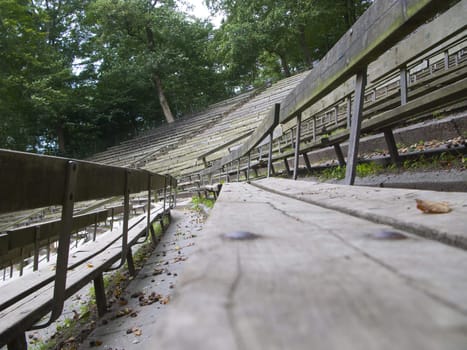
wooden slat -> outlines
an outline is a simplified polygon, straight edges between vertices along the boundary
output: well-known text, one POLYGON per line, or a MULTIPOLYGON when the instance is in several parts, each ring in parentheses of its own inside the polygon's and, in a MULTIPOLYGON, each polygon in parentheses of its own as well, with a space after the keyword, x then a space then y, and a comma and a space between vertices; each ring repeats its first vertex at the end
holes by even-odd
MULTIPOLYGON (((0 167, 2 171, 0 175, 0 213, 3 213, 61 204, 63 200, 64 193, 66 166, 68 159, 4 150, 0 150, 0 167)), ((105 166, 83 161, 77 161, 79 169, 76 187, 76 196, 75 201, 81 201, 109 197, 123 194, 125 175, 128 169, 110 166, 105 166)), ((136 193, 147 189, 147 177, 150 173, 144 170, 130 170, 130 193, 136 193)), ((153 189, 160 189, 164 176, 153 174, 153 189)))
POLYGON ((424 0, 390 1, 376 1, 358 20, 352 27, 336 44, 311 72, 287 97, 281 107, 281 123, 288 121, 298 112, 303 111, 367 65, 396 43, 404 36, 411 32, 416 25, 438 12, 442 8, 449 6, 449 2, 444 2, 424 0))
POLYGON ((219 145, 215 147, 210 149, 197 157, 198 161, 218 151, 222 150, 228 146, 229 146, 251 135, 253 132, 251 129, 244 134, 235 137, 226 142, 219 145))
POLYGON ((209 349, 404 349, 463 349, 467 343, 467 281, 464 277, 464 271, 467 266, 467 255, 460 250, 404 233, 409 238, 396 241, 376 239, 376 234, 392 228, 256 189, 247 184, 226 184, 203 230, 195 256, 191 257, 177 284, 177 294, 171 301, 171 307, 155 328, 144 329, 154 337, 143 349, 156 348, 179 349, 196 348, 209 349), (259 235, 257 239, 238 241, 226 239, 223 235, 238 231, 246 231, 259 235))
MULTIPOLYGON (((0 305, 0 328, 2 332, 0 336, 0 346, 19 331, 30 328, 36 321, 50 309, 53 302, 52 298, 54 273, 49 266, 40 269, 26 278, 7 282, 0 287, 0 291, 2 295, 2 301, 0 305)), ((116 232, 109 235, 95 243, 91 243, 82 247, 70 257, 69 263, 70 269, 68 273, 66 297, 71 296, 88 283, 99 273, 104 271, 121 257, 121 243, 119 239, 121 233, 116 232), (91 265, 83 264, 84 261, 90 261, 91 265)), ((130 245, 134 244, 140 236, 146 233, 146 221, 143 215, 132 220, 133 223, 129 232, 128 241, 130 245)), ((162 213, 161 207, 151 213, 151 222, 157 219, 162 213)))
MULTIPOLYGON (((467 215, 467 193, 443 192, 365 187, 357 186, 353 187, 305 181, 297 181, 291 186, 290 181, 274 178, 274 179, 257 180, 256 184, 285 195, 291 196, 305 201, 382 223, 396 226, 401 229, 405 229, 432 239, 435 239, 467 249, 467 234, 465 222, 467 215), (439 215, 427 215, 416 209, 415 198, 433 201, 448 202, 453 210, 449 214, 439 215)), ((467 184, 467 173, 462 177, 467 184)))
MULTIPOLYGON (((61 230, 61 220, 52 220, 54 221, 45 222, 29 226, 7 231, 4 245, 5 252, 0 257, 0 266, 8 264, 12 261, 17 261, 21 256, 21 249, 33 251, 37 239, 40 246, 57 240, 61 230), (40 227, 40 237, 36 238, 36 229, 40 227)), ((73 218, 72 231, 76 231, 87 226, 93 225, 96 221, 101 222, 107 219, 109 213, 110 213, 109 209, 106 209, 82 215, 78 215, 73 218)))
MULTIPOLYGON (((357 21, 348 32, 344 34, 336 44, 310 73, 289 93, 281 104, 280 117, 280 122, 285 123, 299 113, 304 111, 332 91, 370 63, 418 26, 437 13, 449 7, 449 2, 443 2, 431 0, 407 0, 403 1, 391 0, 376 1, 357 21)), ((272 108, 252 135, 237 152, 233 152, 221 160, 220 165, 224 165, 248 153, 269 133, 272 126, 273 110, 272 108)), ((216 170, 213 164, 212 171, 216 170)))
POLYGON ((467 23, 464 18, 467 12, 467 1, 463 0, 429 23, 421 27, 407 38, 386 52, 378 60, 371 64, 368 69, 369 77, 369 83, 386 75, 395 69, 409 62, 419 56, 429 51, 441 43, 445 43, 446 39, 453 36, 467 28, 467 23))

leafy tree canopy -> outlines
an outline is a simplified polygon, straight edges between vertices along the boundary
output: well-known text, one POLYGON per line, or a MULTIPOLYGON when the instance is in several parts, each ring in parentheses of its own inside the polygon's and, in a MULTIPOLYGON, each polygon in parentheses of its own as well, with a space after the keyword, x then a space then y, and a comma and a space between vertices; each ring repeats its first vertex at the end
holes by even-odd
POLYGON ((138 132, 192 113, 244 89, 312 67, 314 61, 321 58, 332 45, 369 5, 369 0, 206 0, 212 12, 222 13, 225 18, 220 28, 216 29, 208 22, 197 19, 183 12, 176 0, 1 0, 0 5, 0 141, 0 147, 13 149, 80 157, 93 153, 134 135, 138 132))

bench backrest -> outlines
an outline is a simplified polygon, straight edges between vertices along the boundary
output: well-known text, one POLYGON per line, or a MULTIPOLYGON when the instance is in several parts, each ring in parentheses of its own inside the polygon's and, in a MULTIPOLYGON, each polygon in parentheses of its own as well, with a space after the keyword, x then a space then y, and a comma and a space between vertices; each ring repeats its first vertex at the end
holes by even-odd
MULTIPOLYGON (((375 71, 370 67, 369 72, 378 76, 373 81, 390 74, 393 69, 401 66, 408 62, 421 52, 427 52, 448 36, 455 35, 465 28, 465 0, 454 6, 459 8, 450 11, 451 20, 447 26, 428 29, 433 31, 433 35, 423 37, 421 33, 417 36, 423 39, 413 48, 402 50, 394 50, 390 55, 386 56, 385 52, 428 20, 449 8, 450 1, 418 0, 397 1, 379 0, 374 3, 341 38, 327 54, 314 68, 309 74, 283 101, 278 114, 273 106, 268 114, 249 139, 238 149, 214 163, 212 167, 206 170, 203 174, 211 174, 219 170, 225 165, 246 155, 251 151, 274 130, 278 123, 286 123, 303 112, 356 75, 363 71, 383 54, 380 60, 382 68, 375 71)), ((354 87, 353 81, 347 83, 349 88, 345 91, 344 96, 351 92, 354 87)))
MULTIPOLYGON (((130 213, 130 194, 148 191, 148 204, 151 200, 151 192, 156 191, 164 191, 164 212, 166 204, 165 198, 168 191, 172 192, 177 183, 176 179, 168 175, 160 175, 144 170, 136 170, 103 165, 83 161, 4 150, 0 150, 0 214, 57 205, 62 205, 61 219, 57 222, 44 224, 42 228, 46 231, 51 230, 56 233, 58 228, 58 246, 54 287, 54 306, 49 323, 60 317, 65 299, 66 279, 67 278, 70 237, 74 229, 89 220, 93 214, 73 218, 74 204, 77 202, 123 196, 124 202, 122 238, 122 262, 125 261, 128 251, 128 225, 130 213)), ((29 243, 31 238, 36 239, 36 235, 26 228, 0 235, 0 252, 7 252, 17 246, 29 243), (27 237, 27 241, 21 242, 20 233, 27 237)), ((147 227, 150 226, 150 206, 148 206, 147 227)))

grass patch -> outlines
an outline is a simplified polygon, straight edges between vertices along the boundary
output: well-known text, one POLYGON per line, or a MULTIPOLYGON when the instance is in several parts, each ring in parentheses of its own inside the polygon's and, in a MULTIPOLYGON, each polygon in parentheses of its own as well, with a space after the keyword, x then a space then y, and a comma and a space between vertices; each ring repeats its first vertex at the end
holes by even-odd
POLYGON ((193 196, 192 199, 193 208, 198 211, 201 210, 201 206, 203 205, 208 208, 211 209, 213 208, 215 201, 212 199, 205 198, 197 196, 193 196))
MULTIPOLYGON (((456 154, 444 152, 438 155, 430 157, 421 156, 415 159, 406 159, 399 168, 394 164, 384 166, 378 163, 372 162, 357 164, 356 171, 358 177, 365 177, 373 175, 378 175, 384 173, 391 173, 403 171, 424 171, 458 169, 467 169, 467 162, 464 154, 456 154)), ((317 177, 322 181, 331 180, 339 180, 345 178, 346 166, 336 166, 324 169, 317 173, 317 177)))
POLYGON ((444 152, 439 155, 434 156, 429 158, 422 156, 416 159, 408 159, 403 162, 402 167, 405 170, 425 170, 448 169, 456 168, 459 169, 465 169, 467 163, 464 154, 455 154, 444 152))
MULTIPOLYGON (((372 162, 368 163, 364 163, 358 164, 356 168, 356 172, 358 177, 365 177, 382 173, 386 169, 382 165, 372 162)), ((345 178, 346 166, 339 166, 327 168, 323 170, 317 175, 319 179, 323 181, 328 180, 334 179, 339 180, 345 178)))

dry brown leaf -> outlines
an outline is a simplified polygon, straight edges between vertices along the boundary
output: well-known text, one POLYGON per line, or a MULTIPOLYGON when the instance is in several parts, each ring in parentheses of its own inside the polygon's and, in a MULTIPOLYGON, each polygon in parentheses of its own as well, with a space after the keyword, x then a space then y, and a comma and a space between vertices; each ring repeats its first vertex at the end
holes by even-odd
POLYGON ((91 346, 89 347, 98 347, 102 345, 103 343, 102 341, 98 340, 92 340, 94 341, 90 341, 89 345, 91 346))
POLYGON ((452 210, 446 202, 437 202, 425 200, 416 199, 417 207, 420 210, 425 213, 432 214, 448 213, 452 210))
POLYGON ((95 266, 90 262, 88 262, 87 265, 88 268, 92 268, 95 266))

